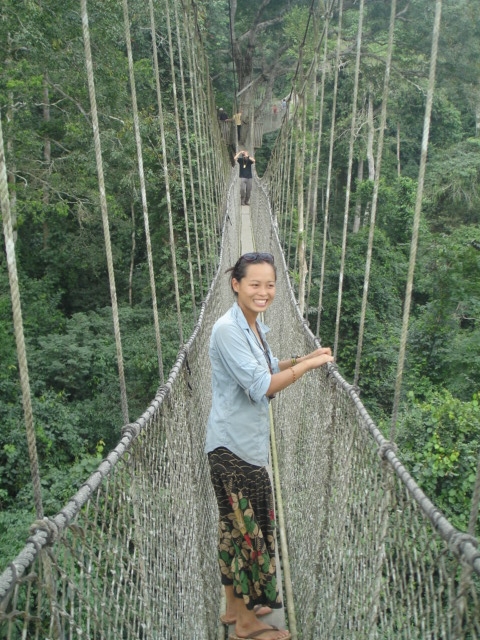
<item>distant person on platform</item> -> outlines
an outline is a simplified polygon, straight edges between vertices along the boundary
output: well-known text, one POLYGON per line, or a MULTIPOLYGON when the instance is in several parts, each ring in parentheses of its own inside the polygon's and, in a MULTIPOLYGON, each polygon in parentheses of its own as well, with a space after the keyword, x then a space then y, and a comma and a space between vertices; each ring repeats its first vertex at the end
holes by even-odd
POLYGON ((252 189, 252 165, 255 164, 255 159, 245 150, 241 150, 234 156, 234 160, 239 163, 240 188, 241 204, 249 206, 250 197, 252 189))
POLYGON ((222 121, 226 121, 228 120, 228 116, 226 112, 225 112, 223 108, 219 108, 219 120, 222 121))

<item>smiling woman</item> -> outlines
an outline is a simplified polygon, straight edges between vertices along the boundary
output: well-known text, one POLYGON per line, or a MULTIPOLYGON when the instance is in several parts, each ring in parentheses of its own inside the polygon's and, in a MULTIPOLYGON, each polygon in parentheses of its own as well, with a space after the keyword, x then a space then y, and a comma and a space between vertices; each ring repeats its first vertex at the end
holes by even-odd
POLYGON ((320 348, 308 355, 280 361, 272 353, 266 339, 269 328, 257 319, 274 301, 276 286, 276 270, 271 253, 245 253, 229 271, 231 287, 236 299, 230 310, 215 323, 212 331, 209 354, 212 366, 212 406, 208 422, 205 451, 208 455, 212 480, 219 508, 219 534, 218 557, 222 581, 226 594, 226 620, 235 624, 235 633, 230 639, 260 637, 264 640, 288 640, 290 633, 262 622, 257 617, 282 606, 276 582, 275 555, 275 520, 273 494, 266 466, 269 462, 270 436, 268 404, 278 392, 292 384, 306 372, 333 360, 330 348, 320 348))

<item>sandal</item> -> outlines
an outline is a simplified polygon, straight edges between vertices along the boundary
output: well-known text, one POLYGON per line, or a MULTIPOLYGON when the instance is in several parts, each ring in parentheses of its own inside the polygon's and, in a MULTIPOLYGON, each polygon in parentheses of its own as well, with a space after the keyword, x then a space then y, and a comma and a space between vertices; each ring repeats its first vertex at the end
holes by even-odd
MULTIPOLYGON (((281 630, 277 627, 271 624, 270 628, 263 629, 253 632, 245 637, 240 637, 235 634, 229 635, 229 640, 247 640, 256 638, 260 638, 261 635, 267 632, 272 631, 281 630)), ((288 635, 283 637, 281 640, 291 640, 291 635, 289 632, 288 635)))

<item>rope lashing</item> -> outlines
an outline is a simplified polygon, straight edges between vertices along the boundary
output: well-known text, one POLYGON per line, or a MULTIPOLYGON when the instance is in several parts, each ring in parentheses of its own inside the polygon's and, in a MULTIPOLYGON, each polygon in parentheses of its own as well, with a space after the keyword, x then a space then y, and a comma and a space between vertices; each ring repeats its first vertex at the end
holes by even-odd
POLYGON ((393 442, 387 441, 383 443, 382 443, 379 448, 378 450, 378 454, 381 459, 385 459, 386 455, 389 451, 391 451, 396 454, 398 452, 398 448, 396 444, 393 442))
POLYGON ((31 537, 27 540, 36 546, 40 549, 40 546, 33 536, 40 531, 45 532, 46 536, 45 543, 46 545, 50 546, 57 540, 60 530, 57 524, 53 519, 48 517, 43 518, 34 521, 30 527, 31 537))

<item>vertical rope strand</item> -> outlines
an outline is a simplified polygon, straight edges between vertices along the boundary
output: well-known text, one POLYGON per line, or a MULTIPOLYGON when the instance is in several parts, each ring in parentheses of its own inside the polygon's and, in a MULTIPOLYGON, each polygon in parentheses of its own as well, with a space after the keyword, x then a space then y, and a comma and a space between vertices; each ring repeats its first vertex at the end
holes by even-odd
POLYGON ((31 397, 23 323, 18 276, 15 252, 15 246, 8 190, 8 185, 2 123, 0 114, 0 202, 2 214, 5 245, 12 305, 14 331, 16 343, 24 415, 32 481, 35 510, 38 519, 43 518, 44 513, 41 490, 41 484, 31 397))
MULTIPOLYGON (((180 127, 178 102, 175 69, 173 55, 173 44, 171 31, 170 14, 167 0, 166 4, 167 8, 166 12, 169 46, 173 96, 179 161, 183 209, 184 213, 185 229, 187 249, 187 256, 189 267, 191 296, 192 298, 192 308, 196 318, 196 304, 190 241, 190 237, 188 215, 189 208, 187 203, 185 177, 181 134, 180 127)), ((186 140, 189 140, 188 120, 189 120, 186 107, 183 79, 182 43, 178 29, 178 22, 176 8, 176 4, 174 1, 175 13, 175 19, 177 39, 177 49, 179 57, 179 67, 181 76, 182 98, 184 118, 184 123, 186 140)), ((187 143, 187 150, 189 146, 187 143)))
MULTIPOLYGON (((189 222, 189 207, 187 203, 185 178, 183 169, 181 175, 182 196, 184 208, 187 255, 189 267, 190 284, 192 300, 192 306, 195 322, 197 317, 196 308, 195 282, 193 271, 193 264, 190 235, 189 222)), ((189 122, 190 118, 187 109, 187 100, 185 87, 184 68, 180 31, 180 22, 177 10, 177 3, 174 2, 175 21, 176 27, 177 41, 179 44, 178 50, 183 112, 185 132, 185 139, 190 142, 190 129, 189 122)), ((186 144, 188 172, 191 178, 192 174, 192 165, 190 143, 186 144)), ((194 216, 194 228, 196 233, 196 220, 194 216)), ((188 38, 187 40, 187 48, 188 46, 188 38)))
MULTIPOLYGON (((210 239, 207 231, 206 194, 205 179, 201 172, 201 169, 204 155, 202 144, 200 108, 193 109, 194 137, 195 141, 196 173, 196 181, 198 185, 201 223, 201 231, 203 242, 203 252, 205 264, 205 274, 208 281, 211 281, 212 274, 209 257, 210 251, 210 239)), ((189 48, 189 61, 190 78, 194 80, 191 83, 191 89, 192 101, 194 93, 199 98, 198 76, 196 72, 196 51, 189 48)), ((195 41, 192 31, 190 40, 193 48, 195 41)))
MULTIPOLYGON (((175 298, 177 315, 179 338, 180 345, 184 343, 182 314, 180 300, 176 251, 176 244, 173 221, 173 214, 171 204, 168 208, 169 239, 171 255, 175 298)), ((172 83, 172 88, 174 105, 175 123, 177 135, 177 143, 178 155, 180 166, 180 172, 183 176, 183 163, 178 106, 176 87, 175 67, 173 55, 173 48, 171 32, 169 4, 167 0, 165 2, 165 11, 167 26, 172 83)))
MULTIPOLYGON (((171 197, 169 185, 169 176, 165 134, 164 130, 162 98, 160 82, 160 78, 156 40, 156 32, 154 15, 153 0, 149 0, 152 35, 152 41, 154 44, 154 64, 160 127, 161 127, 161 137, 164 172, 167 188, 167 203, 169 210, 169 216, 171 209, 171 197)), ((183 166, 182 164, 181 176, 182 192, 184 210, 187 250, 189 269, 191 294, 194 319, 196 322, 196 302, 190 234, 188 213, 189 209, 187 202, 183 166)), ((191 182, 191 204, 193 212, 193 216, 194 231, 196 242, 196 249, 198 264, 198 283, 201 297, 203 297, 203 287, 201 271, 200 250, 198 243, 198 234, 196 214, 196 201, 194 188, 191 182)), ((184 110, 184 118, 186 130, 186 137, 188 141, 190 137, 188 127, 188 117, 186 109, 186 100, 184 90, 183 65, 180 65, 182 84, 182 90, 184 110)), ((186 145, 190 179, 192 179, 192 165, 190 145, 186 145)), ((175 13, 177 27, 178 29, 178 17, 175 13)), ((179 158, 182 159, 181 153, 179 158)))
POLYGON ((371 212, 370 217, 370 223, 364 282, 359 330, 354 378, 354 385, 358 385, 364 332, 368 295, 369 281, 372 258, 376 213, 380 180, 380 175, 383 150, 384 133, 386 126, 387 107, 388 101, 391 64, 394 42, 395 19, 396 13, 396 0, 392 0, 387 55, 385 66, 384 83, 378 144, 371 212))
POLYGON ((158 366, 160 383, 163 384, 164 379, 163 366, 162 344, 160 331, 156 291, 155 276, 149 222, 149 217, 143 161, 143 149, 141 137, 138 111, 138 107, 131 41, 130 25, 128 5, 128 0, 123 0, 124 29, 127 52, 131 98, 137 156, 138 170, 140 185, 147 254, 147 259, 148 263, 154 325, 156 340, 158 366))
POLYGON ((354 92, 352 102, 352 113, 350 137, 346 192, 345 200, 344 219, 340 268, 338 289, 337 306, 333 355, 336 359, 338 347, 343 285, 348 227, 349 212, 351 189, 354 149, 358 95, 358 90, 360 70, 361 51, 363 30, 364 4, 364 0, 361 0, 359 8, 359 20, 357 34, 357 48, 354 83, 354 92))
POLYGON ((302 94, 300 101, 301 108, 303 111, 302 118, 297 118, 301 128, 299 134, 302 136, 300 153, 296 155, 297 183, 297 200, 298 214, 297 237, 298 265, 298 276, 299 280, 298 289, 298 296, 299 310, 302 316, 304 315, 305 303, 305 286, 307 266, 305 254, 306 250, 306 244, 305 209, 304 177, 306 150, 306 133, 307 129, 306 124, 307 100, 306 94, 302 94))
MULTIPOLYGON (((314 181, 312 211, 312 215, 311 250, 310 277, 312 277, 313 261, 315 241, 315 230, 317 218, 318 192, 318 185, 320 166, 321 153, 323 138, 324 99, 325 95, 326 64, 328 48, 329 18, 329 13, 325 18, 324 33, 323 31, 324 44, 320 96, 320 100, 318 120, 318 131, 316 151, 314 181)), ((307 296, 307 300, 310 300, 310 281, 307 296)))
POLYGON ((294 149, 297 143, 294 135, 293 134, 293 129, 290 122, 288 123, 289 139, 289 146, 288 155, 286 163, 286 180, 284 184, 284 191, 286 194, 284 200, 285 204, 284 217, 284 240, 287 244, 287 250, 286 261, 290 269, 292 268, 290 255, 291 247, 291 231, 293 223, 293 209, 294 187, 290 189, 292 173, 292 157, 294 157, 294 149))
MULTIPOLYGON (((315 160, 315 155, 318 144, 315 144, 315 133, 317 125, 318 113, 317 88, 317 72, 312 73, 312 86, 311 90, 312 96, 312 112, 310 126, 309 156, 308 163, 307 199, 306 208, 306 225, 308 242, 306 241, 307 276, 305 296, 307 302, 304 315, 305 319, 308 320, 308 314, 312 275, 313 255, 315 224, 315 216, 312 205, 314 199, 313 192, 314 188, 317 189, 317 184, 313 182, 316 169, 315 160)), ((318 52, 315 51, 314 56, 313 65, 316 71, 318 64, 318 52)))
POLYGON ((107 261, 115 339, 121 396, 121 404, 124 423, 129 423, 129 416, 124 368, 118 308, 113 261, 105 186, 100 136, 94 79, 87 8, 87 0, 81 0, 81 13, 88 87, 91 107, 93 132, 99 188, 99 195, 101 210, 107 261))
POLYGON ((317 320, 316 335, 318 336, 320 332, 321 317, 323 308, 323 292, 327 241, 329 218, 330 195, 332 176, 333 159, 334 141, 336 125, 336 106, 338 94, 338 79, 340 59, 342 30, 343 8, 343 0, 341 0, 339 9, 338 28, 336 52, 333 96, 331 120, 330 135, 329 158, 327 174, 327 185, 325 201, 324 220, 320 281, 318 305, 317 310, 317 320))
POLYGON ((418 235, 422 208, 422 204, 427 158, 432 107, 435 84, 436 65, 438 56, 438 46, 442 6, 442 0, 436 0, 429 78, 426 102, 418 183, 410 249, 410 255, 405 298, 396 379, 391 425, 390 439, 393 443, 395 439, 396 426, 402 381, 408 330, 409 318, 418 240, 418 235))
MULTIPOLYGON (((200 295, 203 300, 204 294, 204 286, 202 273, 203 269, 201 257, 199 233, 199 227, 204 227, 202 201, 199 194, 198 198, 200 201, 200 221, 198 220, 197 199, 197 191, 195 185, 194 178, 195 174, 192 161, 191 144, 187 144, 187 153, 190 183, 190 188, 193 210, 193 218, 195 238, 195 244, 200 295)), ((193 115, 193 135, 196 158, 198 158, 198 137, 196 131, 196 94, 194 90, 194 78, 192 58, 193 37, 190 14, 184 6, 184 27, 186 32, 187 42, 187 58, 190 92, 191 107, 193 115)), ((204 248, 206 239, 204 233, 202 233, 204 248)), ((196 165, 198 168, 198 161, 196 165)))

